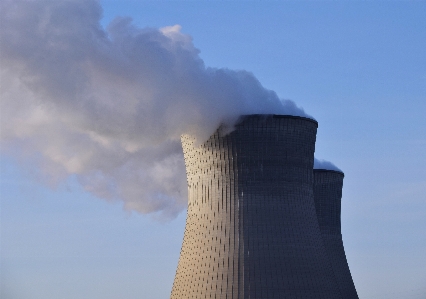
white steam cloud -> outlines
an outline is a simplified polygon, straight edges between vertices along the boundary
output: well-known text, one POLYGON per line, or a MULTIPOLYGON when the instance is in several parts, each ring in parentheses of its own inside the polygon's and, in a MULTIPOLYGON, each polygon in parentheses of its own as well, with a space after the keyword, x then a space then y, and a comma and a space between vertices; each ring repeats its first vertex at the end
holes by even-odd
POLYGON ((272 91, 265 89, 250 72, 206 67, 193 44, 190 36, 181 33, 178 25, 159 29, 134 27, 130 18, 116 18, 105 30, 100 24, 102 12, 99 2, 86 0, 64 1, 30 1, 8 0, 0 2, 1 116, 1 151, 15 154, 37 168, 40 173, 55 183, 74 175, 84 189, 101 198, 112 200, 123 200, 125 208, 145 213, 159 212, 172 217, 186 206, 186 179, 179 135, 186 133, 195 134, 201 141, 207 139, 221 123, 232 125, 240 114, 263 113, 307 115, 291 101, 281 99, 272 91))
POLYGON ((319 169, 332 170, 342 172, 344 172, 336 166, 331 162, 325 160, 314 158, 314 169, 319 169))

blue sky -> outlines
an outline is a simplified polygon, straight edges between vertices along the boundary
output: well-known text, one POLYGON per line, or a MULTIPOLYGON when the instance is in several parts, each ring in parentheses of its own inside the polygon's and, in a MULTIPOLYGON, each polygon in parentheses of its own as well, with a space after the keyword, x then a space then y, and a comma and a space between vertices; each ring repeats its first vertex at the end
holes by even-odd
MULTIPOLYGON (((330 2, 254 1, 101 1, 103 12, 102 26, 106 27, 116 16, 130 16, 136 26, 158 28, 180 24, 182 33, 190 35, 206 66, 251 71, 266 89, 274 90, 280 97, 294 101, 319 122, 315 157, 332 161, 345 172, 342 206, 342 234, 349 265, 360 298, 425 298, 426 292, 426 116, 426 3, 420 1, 388 2, 366 2, 336 1, 330 2)), ((178 260, 185 220, 184 209, 175 219, 166 221, 157 214, 141 214, 124 207, 118 199, 104 200, 86 192, 77 176, 65 175, 51 185, 40 177, 40 169, 27 159, 8 150, 3 150, 1 160, 1 296, 12 299, 41 298, 168 298, 178 260)))

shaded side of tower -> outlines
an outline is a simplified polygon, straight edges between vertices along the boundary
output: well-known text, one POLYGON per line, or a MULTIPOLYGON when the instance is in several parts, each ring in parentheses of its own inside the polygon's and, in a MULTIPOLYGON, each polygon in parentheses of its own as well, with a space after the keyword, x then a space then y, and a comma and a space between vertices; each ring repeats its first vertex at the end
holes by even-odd
POLYGON ((338 284, 343 297, 349 299, 359 299, 353 282, 347 261, 342 240, 341 227, 341 202, 344 173, 338 171, 319 169, 314 169, 314 192, 315 204, 322 237, 328 255, 338 284))

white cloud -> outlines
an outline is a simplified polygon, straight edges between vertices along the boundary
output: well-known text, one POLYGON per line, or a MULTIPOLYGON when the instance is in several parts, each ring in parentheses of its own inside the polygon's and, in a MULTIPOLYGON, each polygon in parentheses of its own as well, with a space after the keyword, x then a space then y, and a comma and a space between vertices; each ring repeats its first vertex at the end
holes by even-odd
POLYGON ((179 138, 182 133, 195 134, 199 140, 206 140, 222 122, 232 124, 240 114, 265 113, 307 115, 292 102, 279 99, 275 93, 264 88, 250 72, 209 68, 205 66, 190 36, 181 33, 179 25, 156 29, 135 27, 129 18, 115 18, 105 31, 100 25, 102 10, 97 1, 41 1, 2 1, 0 12, 2 24, 0 31, 2 71, 1 100, 1 137, 2 149, 26 157, 54 182, 75 174, 86 190, 101 198, 123 200, 126 208, 148 213, 161 211, 168 215, 173 215, 184 207, 186 202, 185 173, 179 138))
POLYGON ((342 172, 344 172, 332 163, 332 162, 321 159, 314 158, 314 169, 319 169, 332 170, 342 172))

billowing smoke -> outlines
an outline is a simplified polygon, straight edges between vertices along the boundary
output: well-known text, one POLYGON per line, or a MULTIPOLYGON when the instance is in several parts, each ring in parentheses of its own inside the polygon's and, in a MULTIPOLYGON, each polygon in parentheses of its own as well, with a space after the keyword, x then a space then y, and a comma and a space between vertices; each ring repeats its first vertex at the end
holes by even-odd
POLYGON ((181 33, 179 25, 157 29, 135 27, 130 18, 116 18, 105 30, 100 24, 102 9, 97 1, 80 0, 70 1, 37 1, 3 0, 0 5, 1 71, 1 151, 16 154, 27 165, 35 166, 41 175, 55 184, 73 176, 89 192, 101 198, 124 201, 124 208, 146 213, 159 212, 172 217, 186 206, 186 176, 179 138, 182 133, 194 134, 201 141, 207 139, 222 122, 230 127, 241 114, 266 113, 308 116, 291 101, 281 99, 272 91, 265 89, 250 72, 206 67, 188 35, 181 33))
POLYGON ((314 169, 319 169, 332 170, 342 172, 344 172, 336 166, 331 162, 325 160, 314 158, 314 169))

